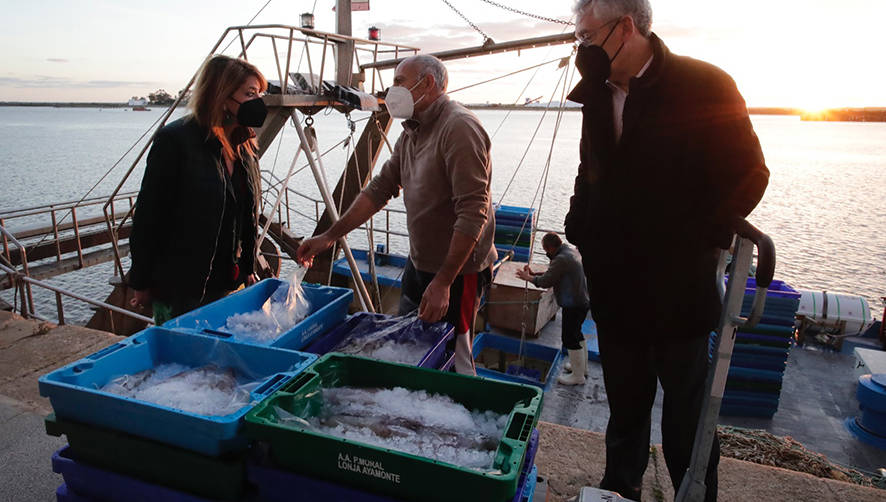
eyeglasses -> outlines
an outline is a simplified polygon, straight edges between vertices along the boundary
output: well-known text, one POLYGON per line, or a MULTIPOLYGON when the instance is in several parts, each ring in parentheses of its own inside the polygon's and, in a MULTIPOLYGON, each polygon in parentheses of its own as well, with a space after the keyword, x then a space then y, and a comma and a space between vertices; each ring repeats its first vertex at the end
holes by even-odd
POLYGON ((602 30, 606 28, 610 24, 619 22, 621 19, 620 17, 609 21, 600 26, 596 29, 591 32, 584 31, 584 30, 575 32, 575 37, 579 44, 586 47, 593 45, 592 42, 602 30))

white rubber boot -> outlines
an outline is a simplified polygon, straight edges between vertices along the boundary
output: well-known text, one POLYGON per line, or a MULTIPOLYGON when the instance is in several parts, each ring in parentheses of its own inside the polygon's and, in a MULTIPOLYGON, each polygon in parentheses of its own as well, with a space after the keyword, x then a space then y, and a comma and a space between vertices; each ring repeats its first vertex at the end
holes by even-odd
MULTIPOLYGON (((570 372, 572 371, 572 364, 569 360, 564 365, 564 369, 570 372)), ((587 351, 587 345, 586 340, 583 339, 580 344, 582 350, 587 351)), ((584 376, 587 377, 588 375, 588 370, 587 361, 585 361, 584 368, 584 376)))
POLYGON ((456 334, 456 342, 454 358, 454 366, 457 373, 462 374, 476 376, 476 371, 472 354, 472 350, 470 337, 470 333, 456 334))
POLYGON ((587 355, 586 350, 580 349, 572 349, 568 351, 569 358, 571 365, 574 370, 573 372, 561 374, 558 378, 558 383, 565 385, 583 385, 585 382, 584 372, 587 359, 587 355))

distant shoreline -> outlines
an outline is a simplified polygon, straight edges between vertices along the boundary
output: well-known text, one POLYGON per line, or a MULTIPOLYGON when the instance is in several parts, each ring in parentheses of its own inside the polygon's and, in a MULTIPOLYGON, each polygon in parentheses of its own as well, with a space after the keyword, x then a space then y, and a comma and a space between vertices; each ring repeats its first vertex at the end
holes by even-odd
POLYGON ((65 108, 131 108, 131 106, 126 103, 113 103, 91 102, 0 102, 0 106, 9 107, 42 107, 65 108))
MULTIPOLYGON (((804 120, 815 121, 841 121, 882 122, 886 121, 886 108, 882 107, 847 108, 838 108, 815 113, 810 113, 801 109, 795 108, 767 107, 748 107, 749 115, 776 115, 799 116, 804 120)), ((132 108, 128 103, 79 102, 14 102, 0 101, 0 107, 41 107, 64 108, 132 108)), ((540 111, 545 110, 544 106, 529 106, 509 104, 466 104, 467 108, 475 110, 540 111)), ((580 111, 582 107, 576 106, 567 106, 565 111, 580 111)), ((152 105, 148 107, 167 108, 167 105, 152 105)))

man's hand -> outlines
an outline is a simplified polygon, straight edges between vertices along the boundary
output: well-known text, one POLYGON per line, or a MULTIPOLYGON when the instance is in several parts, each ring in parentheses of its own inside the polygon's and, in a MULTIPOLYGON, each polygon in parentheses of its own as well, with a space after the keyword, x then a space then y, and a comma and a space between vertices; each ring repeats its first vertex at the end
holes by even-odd
POLYGON ((258 280, 257 276, 253 273, 254 274, 250 274, 246 277, 245 286, 248 287, 254 285, 258 280))
POLYGON ((130 301, 130 305, 136 308, 145 307, 151 304, 152 299, 151 294, 149 288, 144 290, 134 290, 134 296, 130 301))
POLYGON ((329 238, 325 233, 320 235, 303 241, 297 250, 296 255, 296 261, 306 268, 310 267, 315 256, 330 248, 333 243, 333 239, 329 238))
POLYGON ((449 291, 450 285, 444 283, 435 278, 427 287, 422 297, 418 312, 419 318, 426 322, 436 322, 442 319, 445 315, 449 306, 449 291))
POLYGON ((526 281, 531 281, 534 274, 530 268, 528 264, 521 269, 516 272, 517 277, 526 281))

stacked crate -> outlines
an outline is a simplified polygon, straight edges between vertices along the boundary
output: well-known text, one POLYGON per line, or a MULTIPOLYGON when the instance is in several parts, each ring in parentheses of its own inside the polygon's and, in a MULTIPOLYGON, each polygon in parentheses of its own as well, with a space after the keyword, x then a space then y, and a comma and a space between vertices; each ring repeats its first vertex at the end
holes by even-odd
MULTIPOLYGON (((335 353, 320 358, 311 368, 254 408, 246 418, 246 432, 262 452, 275 481, 257 481, 260 500, 300 500, 301 491, 292 490, 292 480, 305 477, 323 482, 310 485, 321 492, 313 495, 306 493, 306 500, 369 500, 375 502, 418 500, 430 502, 448 502, 453 500, 520 501, 532 469, 534 450, 537 446, 536 428, 544 393, 537 387, 477 378, 335 353), (485 472, 387 448, 345 439, 303 427, 290 414, 305 420, 323 413, 322 388, 348 386, 363 388, 385 388, 400 387, 446 396, 468 408, 490 410, 509 417, 497 446, 492 472, 485 472), (363 496, 330 496, 334 487, 363 496)), ((250 467, 250 477, 265 479, 262 466, 250 467)))
MULTIPOLYGON (((783 377, 790 349, 794 341, 795 327, 795 315, 799 306, 800 293, 782 281, 774 280, 768 289, 763 314, 759 323, 751 328, 740 328, 735 343, 720 415, 772 418, 778 408, 783 377)), ((756 281, 749 277, 742 305, 742 317, 749 314, 756 287, 756 281)))
POLYGON ((250 394, 256 403, 304 371, 318 356, 289 350, 243 344, 213 337, 149 327, 142 332, 40 378, 40 393, 49 398, 54 411, 46 420, 47 434, 58 436, 65 434, 69 444, 53 457, 53 469, 65 477, 64 495, 87 500, 169 500, 173 494, 187 494, 174 500, 238 499, 245 493, 245 462, 249 441, 241 431, 243 418, 254 404, 248 404, 225 416, 206 416, 117 395, 101 390, 108 382, 121 375, 130 375, 165 364, 173 363, 195 368, 211 364, 231 369, 258 382, 250 394))
MULTIPOLYGON (((457 374, 333 353, 318 360, 316 355, 275 346, 281 340, 302 345, 331 329, 327 336, 337 339, 352 326, 323 308, 333 305, 335 314, 350 296, 320 291, 310 316, 275 340, 265 344, 243 343, 231 335, 211 328, 229 315, 251 309, 276 288, 260 283, 169 323, 177 328, 153 327, 39 378, 41 394, 49 398, 55 412, 45 419, 47 434, 67 437, 69 444, 52 455, 53 470, 65 478, 57 493, 57 500, 72 502, 255 500, 274 500, 275 494, 288 501, 341 500, 391 502, 406 500, 461 500, 461 493, 438 494, 444 487, 435 484, 439 477, 466 482, 449 482, 445 489, 491 494, 501 502, 531 502, 537 473, 533 458, 538 445, 537 421, 542 401, 541 391, 532 387, 474 379, 457 374), (496 457, 497 474, 487 475, 424 458, 328 437, 320 439, 318 448, 292 448, 292 444, 319 439, 298 426, 274 424, 275 409, 292 408, 294 399, 314 400, 313 394, 301 396, 298 390, 332 377, 335 385, 390 387, 397 386, 445 394, 471 408, 487 407, 509 416, 496 457), (112 394, 100 389, 119 375, 129 375, 170 362, 196 368, 211 364, 257 379, 250 403, 228 416, 205 416, 112 394), (383 486, 336 470, 334 453, 338 449, 365 454, 373 449, 391 472, 403 472, 403 486, 383 486), (331 453, 332 464, 321 464, 322 452, 331 453), (311 468, 292 469, 299 463, 311 468)), ((441 340, 418 363, 438 367, 443 360, 440 349, 451 334, 451 327, 444 324, 430 333, 441 340)))
POLYGON ((514 252, 513 261, 529 263, 530 259, 530 249, 532 240, 534 236, 535 222, 534 217, 535 209, 522 207, 498 205, 495 208, 495 231, 494 242, 500 258, 510 251, 514 252))

